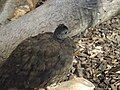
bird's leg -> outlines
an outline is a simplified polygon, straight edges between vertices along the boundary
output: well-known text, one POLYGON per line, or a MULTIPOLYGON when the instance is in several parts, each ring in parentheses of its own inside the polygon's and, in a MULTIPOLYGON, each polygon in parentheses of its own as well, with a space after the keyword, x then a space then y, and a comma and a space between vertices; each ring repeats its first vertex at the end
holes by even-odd
POLYGON ((82 77, 83 75, 83 68, 81 68, 81 63, 78 59, 76 70, 77 70, 77 75, 78 77, 82 77))
POLYGON ((83 75, 83 69, 81 67, 81 62, 78 60, 76 60, 76 63, 73 67, 75 68, 74 73, 77 77, 82 77, 83 75))

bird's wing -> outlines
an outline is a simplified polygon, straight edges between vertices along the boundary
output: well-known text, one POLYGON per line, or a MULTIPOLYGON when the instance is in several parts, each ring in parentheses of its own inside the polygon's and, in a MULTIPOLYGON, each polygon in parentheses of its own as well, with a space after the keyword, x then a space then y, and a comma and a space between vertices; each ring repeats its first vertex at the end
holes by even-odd
POLYGON ((43 34, 41 38, 37 36, 35 37, 31 37, 25 40, 17 46, 15 50, 14 50, 6 61, 0 68, 0 86, 8 85, 12 85, 12 83, 16 86, 28 85, 28 86, 33 84, 34 87, 36 85, 42 83, 42 79, 45 73, 51 69, 54 66, 58 59, 57 58, 59 53, 58 53, 60 48, 59 45, 59 43, 55 43, 58 41, 53 40, 51 37, 51 36, 45 34, 44 36, 43 34))

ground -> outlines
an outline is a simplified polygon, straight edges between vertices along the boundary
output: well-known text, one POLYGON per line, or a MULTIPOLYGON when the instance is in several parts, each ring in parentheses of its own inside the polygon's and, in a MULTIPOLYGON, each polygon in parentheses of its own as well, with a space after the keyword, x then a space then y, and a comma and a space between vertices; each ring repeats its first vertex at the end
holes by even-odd
POLYGON ((98 25, 94 28, 91 28, 85 31, 81 36, 76 36, 81 38, 78 39, 77 37, 76 41, 75 39, 77 46, 76 60, 80 62, 80 65, 83 72, 83 74, 82 76, 90 81, 96 86, 95 90, 120 90, 120 15, 116 15, 118 16, 115 16, 111 19, 107 21, 102 23, 103 24, 98 25))

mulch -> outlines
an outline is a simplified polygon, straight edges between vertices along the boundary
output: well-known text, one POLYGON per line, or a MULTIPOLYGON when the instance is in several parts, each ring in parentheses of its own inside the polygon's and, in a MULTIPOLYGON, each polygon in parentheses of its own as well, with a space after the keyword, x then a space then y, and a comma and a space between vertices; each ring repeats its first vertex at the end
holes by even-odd
POLYGON ((102 23, 98 25, 94 28, 90 28, 83 33, 82 35, 76 37, 81 37, 78 40, 78 38, 75 40, 77 47, 77 49, 75 57, 76 60, 79 61, 81 70, 82 70, 82 76, 92 82, 95 86, 96 87, 95 90, 120 90, 120 15, 116 15, 118 16, 111 17, 113 18, 109 20, 102 23))

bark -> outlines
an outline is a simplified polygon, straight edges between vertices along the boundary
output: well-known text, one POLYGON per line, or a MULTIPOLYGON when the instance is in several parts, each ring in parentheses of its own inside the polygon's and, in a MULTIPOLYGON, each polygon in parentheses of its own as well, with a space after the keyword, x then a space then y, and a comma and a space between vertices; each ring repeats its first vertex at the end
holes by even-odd
POLYGON ((68 26, 68 27, 71 31, 71 33, 69 36, 71 37, 79 33, 84 31, 85 29, 98 24, 108 19, 112 16, 120 12, 120 0, 110 0, 112 1, 104 0, 49 0, 43 5, 39 7, 31 12, 16 20, 7 24, 8 25, 2 26, 0 28, 0 61, 5 60, 10 54, 18 44, 26 38, 30 36, 34 36, 38 34, 38 33, 47 32, 53 32, 57 26, 58 24, 63 23, 68 26))

